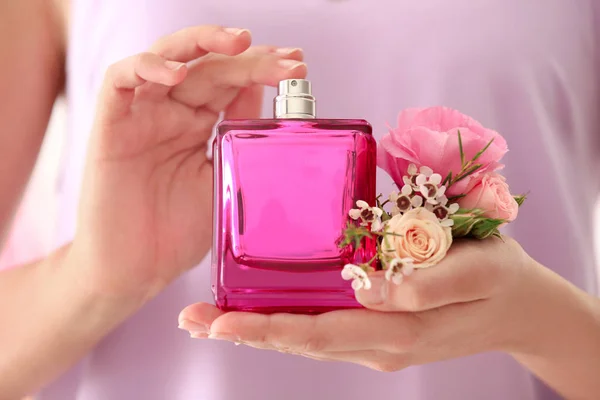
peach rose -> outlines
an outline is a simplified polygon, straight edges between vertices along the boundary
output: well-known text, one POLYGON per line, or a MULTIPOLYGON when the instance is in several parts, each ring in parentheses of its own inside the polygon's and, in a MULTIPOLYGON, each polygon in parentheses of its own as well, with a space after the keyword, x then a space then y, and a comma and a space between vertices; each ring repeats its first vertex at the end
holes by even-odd
POLYGON ((396 215, 386 222, 386 231, 395 235, 386 235, 383 241, 383 250, 385 257, 389 259, 400 258, 411 258, 414 263, 414 268, 427 268, 439 263, 445 256, 452 243, 451 228, 442 226, 437 217, 430 211, 424 208, 417 208, 400 215, 396 215))
POLYGON ((458 200, 461 208, 468 209, 479 209, 484 211, 484 216, 489 218, 502 219, 510 222, 516 219, 518 212, 518 204, 510 192, 509 187, 504 177, 496 173, 488 173, 483 176, 480 182, 476 185, 463 197, 458 200))

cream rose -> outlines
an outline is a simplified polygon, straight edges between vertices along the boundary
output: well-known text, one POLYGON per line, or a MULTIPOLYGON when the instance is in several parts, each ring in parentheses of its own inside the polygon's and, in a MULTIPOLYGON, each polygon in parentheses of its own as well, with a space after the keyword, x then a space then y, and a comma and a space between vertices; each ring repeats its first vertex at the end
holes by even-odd
POLYGON ((417 208, 400 215, 396 215, 386 222, 386 231, 394 235, 386 235, 383 241, 383 250, 385 258, 389 260, 396 258, 411 258, 414 263, 414 268, 428 268, 440 262, 445 256, 452 243, 451 228, 442 226, 437 217, 431 212, 423 208, 417 208))

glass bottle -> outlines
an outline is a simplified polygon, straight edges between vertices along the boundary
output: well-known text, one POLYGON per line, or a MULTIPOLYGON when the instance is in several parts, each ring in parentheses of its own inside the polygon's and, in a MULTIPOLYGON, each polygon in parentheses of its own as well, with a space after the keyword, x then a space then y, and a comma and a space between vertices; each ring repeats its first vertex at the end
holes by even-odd
POLYGON ((316 105, 309 80, 292 79, 280 82, 278 95, 274 101, 274 119, 244 120, 227 120, 219 124, 214 146, 214 238, 212 257, 212 288, 217 306, 225 311, 281 312, 313 314, 338 309, 359 307, 350 283, 342 279, 341 271, 346 263, 368 262, 375 254, 374 242, 369 241, 356 252, 351 246, 340 248, 343 232, 349 221, 348 211, 356 206, 356 200, 364 200, 374 206, 376 194, 376 145, 369 122, 358 119, 316 119, 316 105))

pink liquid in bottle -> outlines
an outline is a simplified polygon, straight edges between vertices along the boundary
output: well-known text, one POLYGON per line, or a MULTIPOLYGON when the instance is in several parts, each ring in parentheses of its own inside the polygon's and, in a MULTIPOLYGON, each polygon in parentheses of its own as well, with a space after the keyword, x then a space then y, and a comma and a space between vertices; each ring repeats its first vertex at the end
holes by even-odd
POLYGON ((349 282, 342 279, 341 271, 346 263, 368 262, 375 254, 374 242, 369 241, 360 249, 340 248, 339 244, 349 219, 348 213, 360 199, 375 204, 376 144, 369 124, 363 120, 322 120, 314 118, 314 99, 310 94, 310 84, 304 80, 290 80, 281 82, 275 108, 276 120, 224 121, 220 124, 214 146, 215 185, 214 238, 212 269, 212 287, 217 305, 220 309, 261 312, 318 313, 338 309, 359 307, 349 282))

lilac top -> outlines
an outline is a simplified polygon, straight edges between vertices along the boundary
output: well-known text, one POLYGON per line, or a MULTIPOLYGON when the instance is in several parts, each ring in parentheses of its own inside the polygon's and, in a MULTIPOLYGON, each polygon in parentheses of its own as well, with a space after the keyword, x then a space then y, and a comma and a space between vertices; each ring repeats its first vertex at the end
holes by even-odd
MULTIPOLYGON (((274 0, 128 0, 73 0, 71 36, 68 66, 69 134, 60 183, 61 207, 59 234, 61 244, 74 235, 76 206, 96 96, 107 65, 145 49, 158 37, 189 25, 212 24, 251 28, 255 42, 304 48, 321 117, 367 118, 379 139, 401 108, 442 105, 459 109, 506 136, 510 149, 505 173, 514 191, 531 191, 530 198, 518 221, 508 230, 532 256, 587 291, 595 291, 592 227, 592 209, 599 187, 598 171, 600 155, 598 34, 595 19, 600 16, 600 3, 593 0, 568 1, 562 0, 432 0, 426 1, 392 0, 307 0, 292 2, 274 0)), ((218 400, 393 399, 429 400, 450 399, 522 400, 559 399, 507 355, 486 354, 411 368, 395 373, 380 373, 350 364, 324 363, 217 341, 193 340, 177 328, 177 315, 184 306, 197 301, 211 301, 208 258, 197 268, 183 276, 107 338, 81 364, 45 390, 40 398, 57 400, 194 399, 218 400)), ((391 190, 389 178, 379 170, 379 191, 391 190)), ((264 116, 270 118, 272 90, 265 97, 264 116)))

